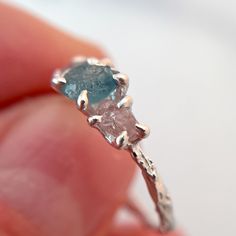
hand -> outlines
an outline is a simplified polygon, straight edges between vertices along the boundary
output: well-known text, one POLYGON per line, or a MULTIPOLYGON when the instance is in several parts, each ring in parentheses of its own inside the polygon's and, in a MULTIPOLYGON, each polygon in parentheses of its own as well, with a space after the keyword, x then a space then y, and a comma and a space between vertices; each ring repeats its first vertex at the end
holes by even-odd
MULTIPOLYGON (((97 235, 116 236, 120 235, 151 236, 158 235, 155 232, 142 226, 119 226, 114 224, 112 217, 116 211, 127 200, 127 191, 134 172, 135 166, 128 154, 123 151, 118 151, 107 144, 97 131, 88 126, 85 117, 78 112, 71 103, 64 98, 53 93, 50 87, 50 78, 53 70, 65 66, 74 55, 94 56, 100 58, 104 56, 103 52, 93 45, 85 41, 76 39, 55 29, 43 22, 21 11, 0 3, 0 66, 1 70, 0 89, 0 211, 0 235, 19 236, 74 236, 97 235)), ((173 233, 168 235, 178 235, 173 233)))

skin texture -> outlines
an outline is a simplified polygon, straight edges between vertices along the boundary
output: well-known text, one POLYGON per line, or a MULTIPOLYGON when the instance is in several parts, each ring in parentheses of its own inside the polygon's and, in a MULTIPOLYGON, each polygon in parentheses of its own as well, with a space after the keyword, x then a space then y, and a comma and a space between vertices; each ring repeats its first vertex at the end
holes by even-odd
MULTIPOLYGON (((116 211, 127 200, 127 191, 135 170, 135 165, 126 152, 116 150, 110 146, 106 142, 96 130, 89 127, 84 116, 76 110, 74 104, 64 98, 53 93, 50 87, 50 79, 54 69, 64 66, 69 62, 70 58, 76 55, 93 56, 100 58, 104 56, 103 52, 95 46, 80 39, 75 38, 57 30, 47 24, 20 10, 0 4, 0 67, 1 71, 0 84, 0 194, 0 235, 9 236, 91 236, 105 235, 110 236, 141 236, 145 235, 150 236, 158 235, 157 233, 143 226, 117 225, 112 224, 112 217, 116 211)), ((177 233, 173 233, 168 236, 180 235, 177 233)))

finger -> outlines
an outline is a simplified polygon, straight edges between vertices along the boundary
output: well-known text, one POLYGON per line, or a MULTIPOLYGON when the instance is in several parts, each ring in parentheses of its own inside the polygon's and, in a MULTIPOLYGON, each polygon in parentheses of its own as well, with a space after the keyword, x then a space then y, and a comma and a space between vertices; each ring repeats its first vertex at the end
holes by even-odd
POLYGON ((3 236, 43 236, 40 232, 33 227, 32 226, 29 222, 22 217, 21 214, 6 206, 6 204, 2 202, 0 202, 0 235, 3 236))
POLYGON ((0 124, 5 123, 4 127, 0 127, 1 133, 0 158, 0 199, 16 211, 33 226, 46 236, 83 235, 94 235, 98 232, 104 231, 109 223, 116 208, 126 199, 127 189, 134 172, 134 165, 127 153, 116 150, 106 143, 97 131, 89 127, 85 119, 70 102, 59 96, 49 95, 23 101, 2 112, 0 117, 0 124))
POLYGON ((12 101, 22 96, 51 91, 49 84, 50 77, 55 69, 66 65, 72 56, 79 55, 100 57, 104 56, 98 48, 87 42, 80 40, 61 32, 42 21, 22 11, 0 3, 0 29, 1 33, 0 42, 0 67, 1 71, 0 88, 0 105, 7 102, 12 101))

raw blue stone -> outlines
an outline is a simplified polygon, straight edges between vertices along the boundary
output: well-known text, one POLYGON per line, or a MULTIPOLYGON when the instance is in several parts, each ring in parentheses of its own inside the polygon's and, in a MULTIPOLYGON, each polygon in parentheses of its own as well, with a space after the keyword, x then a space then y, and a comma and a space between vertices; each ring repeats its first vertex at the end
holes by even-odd
POLYGON ((92 105, 104 99, 113 93, 117 87, 117 82, 113 79, 113 75, 111 69, 107 66, 103 66, 91 65, 86 62, 75 66, 69 69, 70 70, 63 75, 66 80, 66 84, 61 88, 61 92, 68 97, 73 100, 77 100, 78 97, 82 90, 88 90, 88 95, 89 101, 92 105))

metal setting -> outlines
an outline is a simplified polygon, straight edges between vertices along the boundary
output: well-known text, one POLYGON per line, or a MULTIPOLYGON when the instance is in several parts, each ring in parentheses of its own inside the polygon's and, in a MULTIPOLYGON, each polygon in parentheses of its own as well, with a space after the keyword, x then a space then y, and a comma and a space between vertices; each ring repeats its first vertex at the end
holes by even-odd
POLYGON ((87 61, 90 65, 104 65, 96 58, 88 58, 87 61))
POLYGON ((85 61, 86 61, 86 57, 82 56, 75 56, 77 57, 73 57, 71 61, 72 64, 76 64, 81 63, 85 61))
POLYGON ((122 108, 123 107, 127 108, 131 108, 133 103, 133 100, 131 96, 126 96, 120 100, 117 105, 118 108, 122 108))
POLYGON ((86 111, 87 108, 89 103, 88 97, 88 93, 87 90, 83 90, 80 94, 77 100, 77 105, 79 110, 84 111, 86 111))
POLYGON ((107 66, 114 67, 113 63, 112 62, 109 58, 104 58, 100 60, 100 63, 107 66))
POLYGON ((116 148, 120 149, 124 149, 128 147, 128 142, 129 138, 127 132, 128 131, 124 131, 116 138, 115 145, 116 143, 116 148))
MULTIPOLYGON (((171 199, 156 168, 153 163, 143 152, 139 144, 141 140, 149 135, 150 129, 146 126, 137 122, 134 128, 140 137, 132 143, 129 139, 129 135, 128 130, 123 130, 111 143, 115 148, 122 149, 126 149, 130 154, 141 170, 151 197, 155 205, 155 208, 159 216, 160 221, 159 232, 167 232, 174 229, 174 219, 171 199)), ((118 70, 114 68, 110 60, 105 58, 100 60, 94 58, 76 57, 72 59, 72 64, 76 63, 78 64, 87 61, 90 65, 103 66, 109 66, 113 74, 113 78, 118 82, 118 88, 115 94, 115 98, 114 100, 118 109, 123 108, 129 108, 127 112, 131 112, 132 104, 132 98, 126 94, 129 84, 128 76, 119 72, 118 70)), ((83 90, 78 97, 76 102, 79 110, 88 116, 88 122, 92 127, 97 128, 105 137, 106 135, 98 128, 97 124, 102 123, 103 116, 95 114, 89 115, 88 111, 93 110, 93 106, 89 102, 87 90, 83 90)), ((61 87, 67 83, 64 76, 70 69, 70 67, 62 71, 58 70, 54 73, 51 84, 54 89, 59 92, 61 87)))
POLYGON ((58 91, 62 86, 66 84, 66 81, 64 77, 61 77, 60 72, 60 70, 58 70, 54 72, 51 82, 51 84, 54 89, 54 90, 58 91))
POLYGON ((102 116, 100 115, 95 115, 88 118, 88 122, 91 126, 95 126, 94 125, 101 122, 102 116))
POLYGON ((113 78, 123 87, 127 89, 128 89, 129 83, 129 79, 127 75, 121 73, 117 73, 113 75, 113 78))
MULTIPOLYGON (((113 77, 117 82, 117 80, 114 75, 117 74, 121 73, 116 69, 117 68, 111 67, 112 73, 113 73, 113 77)), ((119 81, 118 80, 118 82, 119 82, 119 81)))
POLYGON ((137 123, 135 126, 136 126, 136 128, 140 134, 141 138, 145 138, 149 136, 150 132, 150 131, 149 127, 146 126, 142 124, 137 123))

